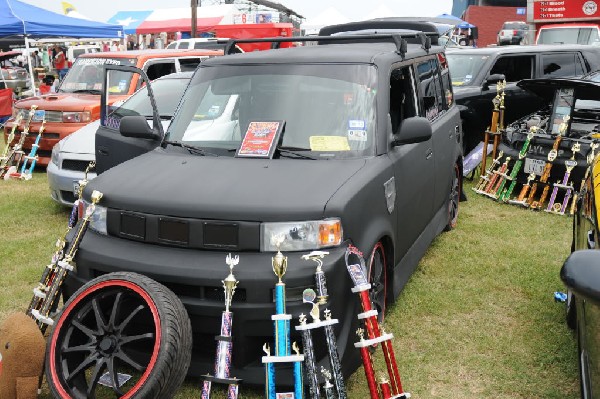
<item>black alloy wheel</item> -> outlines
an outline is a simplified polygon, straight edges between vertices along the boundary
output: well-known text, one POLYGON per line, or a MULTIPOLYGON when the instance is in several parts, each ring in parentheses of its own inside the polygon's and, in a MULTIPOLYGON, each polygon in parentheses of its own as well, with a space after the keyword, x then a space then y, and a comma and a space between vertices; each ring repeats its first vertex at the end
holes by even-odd
POLYGON ((387 292, 387 268, 384 248, 381 242, 378 242, 375 246, 369 258, 369 269, 368 274, 371 287, 369 293, 370 299, 378 313, 378 319, 379 323, 383 323, 385 316, 387 292))
POLYGON ((449 231, 453 229, 457 226, 458 222, 459 210, 459 206, 461 191, 461 175, 459 166, 456 163, 454 166, 453 176, 449 195, 448 204, 448 221, 445 227, 444 231, 449 231))
POLYGON ((190 320, 181 302, 176 295, 159 283, 139 274, 122 272, 103 275, 82 286, 66 303, 49 338, 46 353, 46 375, 53 397, 74 399, 104 397, 133 398, 171 398, 185 378, 191 358, 192 336, 190 320))

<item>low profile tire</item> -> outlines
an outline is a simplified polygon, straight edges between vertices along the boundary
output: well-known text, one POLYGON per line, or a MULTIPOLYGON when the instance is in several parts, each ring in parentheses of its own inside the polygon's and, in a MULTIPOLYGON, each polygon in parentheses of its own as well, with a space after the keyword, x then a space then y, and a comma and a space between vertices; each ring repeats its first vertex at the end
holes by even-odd
POLYGON ((182 303, 174 293, 154 280, 135 273, 119 272, 104 275, 88 282, 72 295, 57 318, 47 343, 46 356, 46 375, 53 397, 74 399, 104 397, 139 398, 172 398, 184 379, 191 360, 192 332, 189 318, 182 303), (122 374, 132 376, 127 382, 115 383, 122 374), (99 384, 100 378, 106 385, 99 384))
POLYGON ((567 297, 565 305, 566 309, 566 322, 567 326, 571 329, 575 329, 577 325, 576 304, 575 297, 571 290, 567 290, 567 297))
POLYGON ((385 316, 387 293, 387 267, 384 248, 382 243, 378 242, 375 246, 369 258, 368 272, 369 282, 371 286, 369 293, 370 298, 374 306, 378 313, 378 319, 379 323, 383 323, 385 316))
POLYGON ((461 194, 462 187, 461 186, 461 173, 458 164, 455 164, 454 167, 452 181, 448 201, 448 209, 447 207, 448 216, 447 223, 444 229, 446 231, 453 230, 457 226, 458 222, 459 209, 459 205, 461 194))

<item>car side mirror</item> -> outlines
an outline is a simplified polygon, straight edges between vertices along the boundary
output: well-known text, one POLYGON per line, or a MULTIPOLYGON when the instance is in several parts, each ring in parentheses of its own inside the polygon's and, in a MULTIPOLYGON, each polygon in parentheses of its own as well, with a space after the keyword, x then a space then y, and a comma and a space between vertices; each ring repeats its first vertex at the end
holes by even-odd
POLYGON ((406 144, 411 144, 423 142, 432 138, 432 128, 430 123, 425 117, 411 117, 403 120, 397 132, 393 137, 392 146, 396 146, 406 144))
POLYGON ((561 271, 560 276, 564 284, 575 293, 580 296, 593 300, 600 301, 600 284, 596 283, 600 280, 600 251, 596 250, 580 250, 572 253, 567 259, 563 265, 561 271))
POLYGON ((490 85, 496 84, 500 81, 502 81, 506 79, 506 78, 504 74, 491 74, 493 75, 488 76, 484 82, 484 87, 485 89, 489 88, 490 85))
POLYGON ((156 140, 160 140, 160 134, 151 128, 148 124, 146 117, 137 115, 135 116, 124 116, 120 121, 119 131, 122 136, 126 137, 146 139, 156 140))

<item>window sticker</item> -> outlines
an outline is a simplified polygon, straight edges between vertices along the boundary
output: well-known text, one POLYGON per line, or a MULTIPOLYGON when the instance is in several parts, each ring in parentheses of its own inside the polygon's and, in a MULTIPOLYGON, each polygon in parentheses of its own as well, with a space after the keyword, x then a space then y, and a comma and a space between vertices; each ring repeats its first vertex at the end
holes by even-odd
POLYGON ((355 129, 366 130, 366 121, 364 120, 349 120, 348 124, 348 128, 351 129, 355 129))
POLYGON ((119 91, 125 91, 127 87, 127 80, 120 80, 118 85, 119 91))
POLYGON ((311 151, 350 151, 350 146, 347 137, 341 136, 311 136, 309 140, 310 146, 311 151))
POLYGON ((351 141, 355 141, 366 142, 367 140, 367 134, 366 130, 353 130, 349 129, 348 132, 348 140, 351 141))
POLYGON ((251 121, 236 156, 239 157, 247 157, 272 158, 283 128, 284 121, 251 121))
POLYGON ((214 105, 210 107, 208 111, 208 116, 214 116, 219 115, 220 110, 220 106, 218 105, 214 105))
POLYGON ((354 98, 353 93, 344 93, 343 102, 344 100, 344 105, 352 105, 354 101, 354 98))

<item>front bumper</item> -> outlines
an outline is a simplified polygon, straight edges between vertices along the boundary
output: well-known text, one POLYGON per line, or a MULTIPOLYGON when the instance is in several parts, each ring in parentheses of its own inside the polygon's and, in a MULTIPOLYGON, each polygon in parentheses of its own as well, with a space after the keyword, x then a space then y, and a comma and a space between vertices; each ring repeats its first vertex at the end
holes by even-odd
MULTIPOLYGON (((59 167, 55 164, 50 162, 47 167, 48 182, 52 198, 61 205, 68 206, 72 206, 78 195, 74 190, 74 184, 85 178, 84 170, 70 170, 63 167, 59 167)), ((64 161, 68 159, 72 163, 79 162, 82 166, 94 160, 94 154, 73 154, 69 153, 67 159, 62 153, 59 157, 59 163, 63 164, 64 161)), ((91 171, 88 175, 88 180, 94 179, 97 175, 91 171)))
MULTIPOLYGON (((89 230, 82 242, 76 258, 77 271, 69 276, 65 284, 65 296, 70 296, 80 286, 94 277, 115 271, 131 271, 146 275, 165 285, 177 294, 184 304, 191 319, 194 343, 192 361, 188 374, 195 377, 214 372, 214 363, 216 346, 214 338, 220 331, 221 315, 224 308, 222 281, 229 272, 225 260, 227 252, 195 250, 148 244, 98 234, 89 230)), ((242 252, 234 273, 239 282, 233 300, 232 311, 234 315, 233 330, 233 355, 231 375, 241 379, 250 384, 264 384, 264 368, 261 362, 263 344, 268 342, 273 347, 274 326, 270 316, 274 314, 273 290, 277 280, 272 270, 271 261, 273 253, 242 252)), ((329 249, 329 255, 325 257, 323 268, 328 282, 329 296, 328 303, 321 307, 321 312, 327 307, 340 322, 335 327, 338 350, 343 366, 344 374, 349 375, 360 363, 358 353, 353 347, 353 333, 358 326, 357 316, 359 303, 355 295, 351 293, 351 281, 346 270, 344 246, 329 249)), ((287 313, 292 314, 291 330, 292 340, 301 344, 301 337, 294 330, 300 313, 309 314, 311 306, 302 303, 301 294, 304 289, 315 286, 315 263, 300 258, 305 252, 291 252, 283 254, 288 258, 288 269, 283 279, 287 288, 286 299, 287 313)), ((316 360, 325 365, 327 360, 325 341, 321 331, 314 332, 316 360)), ((278 384, 292 385, 292 373, 281 373, 281 380, 278 373, 278 384)))

